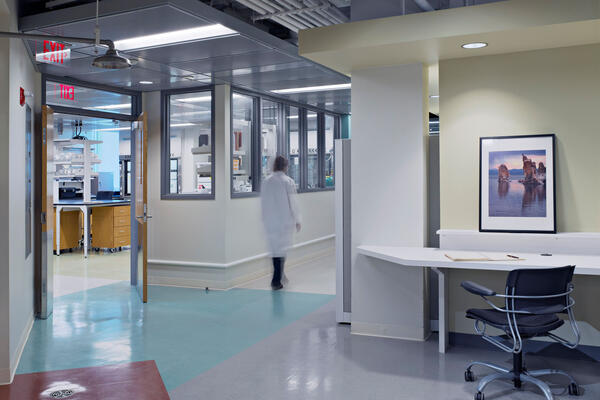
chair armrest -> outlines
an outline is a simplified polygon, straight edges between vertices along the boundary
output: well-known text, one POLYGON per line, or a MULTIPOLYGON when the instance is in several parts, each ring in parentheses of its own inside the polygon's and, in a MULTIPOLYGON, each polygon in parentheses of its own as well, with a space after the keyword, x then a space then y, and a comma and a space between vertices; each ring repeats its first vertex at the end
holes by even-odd
POLYGON ((462 287, 470 293, 482 296, 495 296, 496 292, 490 289, 471 281, 464 281, 461 283, 461 287, 462 287))

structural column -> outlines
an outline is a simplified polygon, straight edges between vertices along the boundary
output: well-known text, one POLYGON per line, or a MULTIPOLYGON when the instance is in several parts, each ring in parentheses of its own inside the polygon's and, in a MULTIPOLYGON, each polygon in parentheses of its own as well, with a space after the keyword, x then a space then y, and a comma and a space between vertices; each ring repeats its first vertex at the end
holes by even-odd
POLYGON ((352 207, 352 333, 418 340, 425 340, 429 333, 429 322, 427 302, 427 281, 424 268, 408 268, 356 254, 355 248, 360 245, 406 246, 425 246, 427 233, 426 162, 427 92, 427 70, 421 63, 398 66, 352 71, 352 163, 351 167, 352 207))

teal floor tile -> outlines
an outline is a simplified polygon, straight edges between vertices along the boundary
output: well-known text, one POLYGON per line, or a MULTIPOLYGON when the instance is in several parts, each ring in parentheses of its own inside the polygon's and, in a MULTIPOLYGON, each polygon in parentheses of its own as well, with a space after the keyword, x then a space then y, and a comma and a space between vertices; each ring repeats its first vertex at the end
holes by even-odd
POLYGON ((168 391, 174 388, 271 335, 287 325, 314 311, 334 298, 329 295, 243 289, 204 292, 204 290, 158 286, 149 287, 149 303, 142 305, 135 291, 125 281, 55 298, 53 315, 47 320, 36 320, 16 373, 25 373, 103 365, 134 361, 155 360, 168 391))

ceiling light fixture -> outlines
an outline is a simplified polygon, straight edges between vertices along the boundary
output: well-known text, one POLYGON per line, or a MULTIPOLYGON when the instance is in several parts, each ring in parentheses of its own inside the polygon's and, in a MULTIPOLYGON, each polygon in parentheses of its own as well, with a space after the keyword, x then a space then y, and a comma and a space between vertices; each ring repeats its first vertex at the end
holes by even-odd
POLYGON ((116 127, 114 128, 108 128, 96 129, 96 132, 101 132, 116 131, 120 131, 131 130, 131 127, 116 127))
POLYGON ((125 103, 123 104, 118 104, 106 105, 90 107, 86 107, 84 108, 91 109, 112 110, 129 108, 131 107, 131 103, 125 103))
POLYGON ((488 43, 484 42, 474 42, 470 43, 466 43, 461 45, 462 48, 467 49, 476 49, 483 48, 488 46, 488 43))
POLYGON ((429 97, 433 99, 435 99, 439 98, 439 95, 430 95, 429 97))
POLYGON ((154 83, 151 81, 141 80, 143 81, 139 81, 139 84, 145 85, 149 85, 154 83))
POLYGON ((303 87, 283 89, 271 90, 271 92, 279 94, 304 93, 307 92, 315 92, 332 90, 336 90, 351 89, 351 83, 347 83, 345 84, 324 85, 318 86, 303 87))
POLYGON ((175 101, 184 102, 202 102, 209 101, 211 100, 211 96, 202 96, 198 97, 190 97, 186 98, 174 99, 175 101))
POLYGON ((191 123, 178 123, 176 124, 171 124, 170 127, 183 127, 194 126, 197 124, 191 123))
POLYGON ((216 24, 200 27, 173 31, 136 37, 115 41, 115 46, 123 51, 129 50, 150 48, 179 43, 218 38, 228 36, 237 35, 237 32, 220 24, 216 24))

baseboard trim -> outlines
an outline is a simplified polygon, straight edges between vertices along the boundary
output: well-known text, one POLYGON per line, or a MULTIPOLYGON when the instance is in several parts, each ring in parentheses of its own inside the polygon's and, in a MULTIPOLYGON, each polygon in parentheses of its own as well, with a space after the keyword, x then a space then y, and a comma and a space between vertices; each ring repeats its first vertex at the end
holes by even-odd
POLYGON ((9 368, 0 369, 0 385, 11 384, 13 380, 26 344, 32 329, 34 322, 34 315, 30 314, 26 327, 22 332, 21 336, 19 339, 16 356, 12 361, 9 368))
MULTIPOLYGON (((263 253, 226 263, 215 263, 192 261, 171 260, 151 259, 147 260, 149 264, 196 267, 213 268, 221 269, 224 268, 228 268, 254 261, 269 257, 270 253, 263 253)), ((335 238, 335 233, 311 240, 292 245, 292 249, 295 249, 307 246, 335 238)))
POLYGON ((356 335, 377 337, 395 339, 421 342, 426 341, 431 334, 423 330, 413 330, 411 333, 405 326, 384 324, 377 324, 352 321, 351 324, 351 334, 356 335))
MULTIPOLYGON (((159 266, 155 267, 149 266, 149 284, 159 286, 169 286, 193 288, 209 288, 215 290, 229 290, 240 286, 269 274, 272 268, 270 257, 266 256, 249 261, 245 264, 237 264, 228 269, 222 268, 217 269, 198 267, 189 269, 185 267, 169 265, 165 267, 159 266)), ((294 268, 306 263, 328 256, 333 252, 333 247, 328 245, 324 248, 319 248, 319 243, 324 240, 304 242, 304 244, 295 248, 305 247, 312 244, 317 247, 307 254, 294 255, 293 249, 286 263, 287 267, 294 268)))

